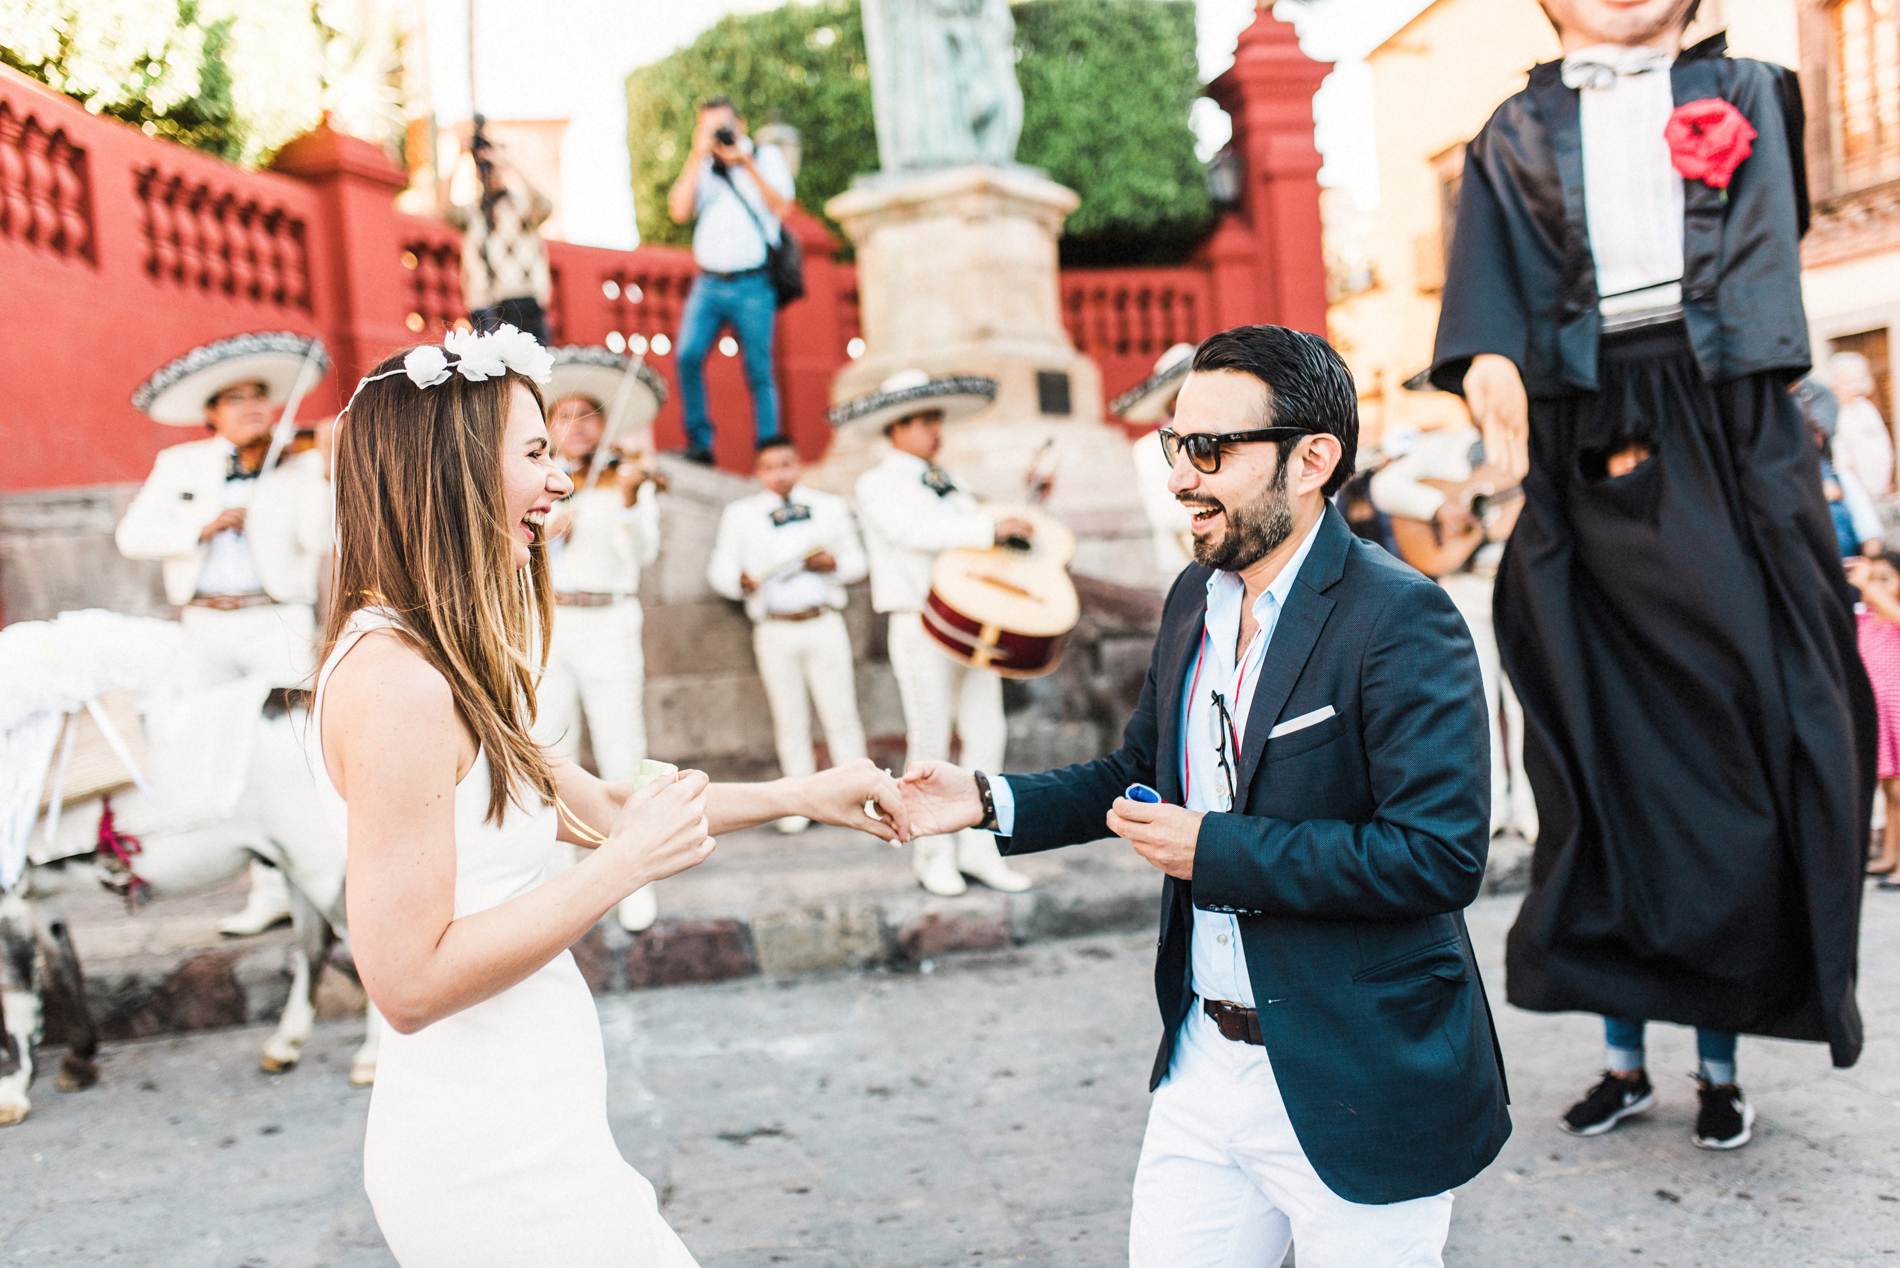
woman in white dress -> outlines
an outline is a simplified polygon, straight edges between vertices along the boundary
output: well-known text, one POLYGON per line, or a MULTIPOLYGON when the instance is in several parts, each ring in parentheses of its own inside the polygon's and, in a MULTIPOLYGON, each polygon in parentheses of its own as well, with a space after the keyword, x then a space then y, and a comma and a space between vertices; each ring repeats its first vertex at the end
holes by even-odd
POLYGON ((718 786, 691 770, 642 788, 605 784, 530 740, 540 656, 553 615, 540 522, 571 485, 552 455, 535 380, 545 376, 548 355, 530 338, 505 328, 494 336, 461 336, 384 361, 360 386, 337 433, 335 465, 340 563, 317 697, 313 763, 328 818, 348 847, 347 903, 355 960, 369 995, 389 1022, 368 1119, 364 1180, 383 1234, 403 1268, 551 1265, 686 1268, 693 1258, 658 1213, 653 1187, 621 1158, 607 1127, 603 1051, 594 1002, 567 948, 632 891, 705 860, 718 833, 794 814, 860 828, 892 841, 907 835, 897 784, 865 761, 800 780, 718 786), (595 849, 572 869, 552 875, 547 862, 556 838, 595 849))

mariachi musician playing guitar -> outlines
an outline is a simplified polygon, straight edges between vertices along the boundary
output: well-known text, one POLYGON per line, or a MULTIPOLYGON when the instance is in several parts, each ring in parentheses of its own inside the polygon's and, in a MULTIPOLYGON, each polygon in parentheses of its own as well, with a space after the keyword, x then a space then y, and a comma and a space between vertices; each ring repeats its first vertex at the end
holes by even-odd
POLYGON ((1476 427, 1455 425, 1422 434, 1413 447, 1391 461, 1372 478, 1369 491, 1374 507, 1392 517, 1393 536, 1405 561, 1441 583, 1465 619, 1477 648, 1491 729, 1491 834, 1513 827, 1529 842, 1537 840, 1537 809, 1523 767, 1523 715, 1516 696, 1502 672, 1492 618, 1493 583, 1506 541, 1522 506, 1521 487, 1515 479, 1484 463, 1484 446, 1476 427))

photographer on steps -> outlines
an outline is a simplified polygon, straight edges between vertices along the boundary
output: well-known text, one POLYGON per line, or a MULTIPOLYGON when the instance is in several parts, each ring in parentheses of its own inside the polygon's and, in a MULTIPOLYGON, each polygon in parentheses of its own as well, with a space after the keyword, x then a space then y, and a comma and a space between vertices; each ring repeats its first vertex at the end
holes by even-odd
POLYGON ((704 359, 723 327, 730 324, 743 351, 745 375, 754 406, 757 441, 762 442, 779 435, 779 407, 772 362, 772 343, 777 301, 766 267, 768 248, 778 242, 784 216, 793 208, 793 174, 777 146, 753 147, 744 123, 729 98, 715 97, 701 104, 688 161, 669 193, 668 210, 676 224, 696 220, 692 251, 700 271, 682 313, 676 352, 687 444, 683 457, 707 466, 712 464, 713 426, 705 404, 704 359))

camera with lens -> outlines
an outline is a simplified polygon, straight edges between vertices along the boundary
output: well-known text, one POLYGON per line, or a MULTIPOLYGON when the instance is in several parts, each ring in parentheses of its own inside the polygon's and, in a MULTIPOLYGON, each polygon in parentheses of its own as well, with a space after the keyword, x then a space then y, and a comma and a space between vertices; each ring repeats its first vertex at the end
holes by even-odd
POLYGON ((729 147, 735 145, 737 138, 735 130, 732 126, 728 125, 715 129, 714 138, 718 144, 729 147))

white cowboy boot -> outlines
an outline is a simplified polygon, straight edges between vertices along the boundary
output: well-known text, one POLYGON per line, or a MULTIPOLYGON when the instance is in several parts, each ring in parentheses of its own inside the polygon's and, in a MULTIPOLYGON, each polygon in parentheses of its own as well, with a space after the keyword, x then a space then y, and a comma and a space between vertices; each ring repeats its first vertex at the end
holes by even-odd
POLYGON ((979 881, 993 890, 1009 893, 1026 891, 1032 884, 1030 878, 1010 867, 1000 854, 993 834, 979 829, 964 829, 956 838, 956 865, 960 872, 979 881))
POLYGON ((631 933, 643 932, 654 924, 658 915, 657 898, 651 885, 646 885, 623 899, 616 907, 616 917, 622 928, 631 933))
POLYGON ((914 838, 913 866, 921 885, 930 892, 942 896, 951 897, 963 894, 967 888, 957 864, 957 847, 955 838, 947 835, 914 838))
POLYGON ((254 859, 250 866, 250 889, 246 906, 242 911, 220 923, 217 930, 226 937, 241 937, 259 934, 292 917, 287 879, 279 869, 254 859))

